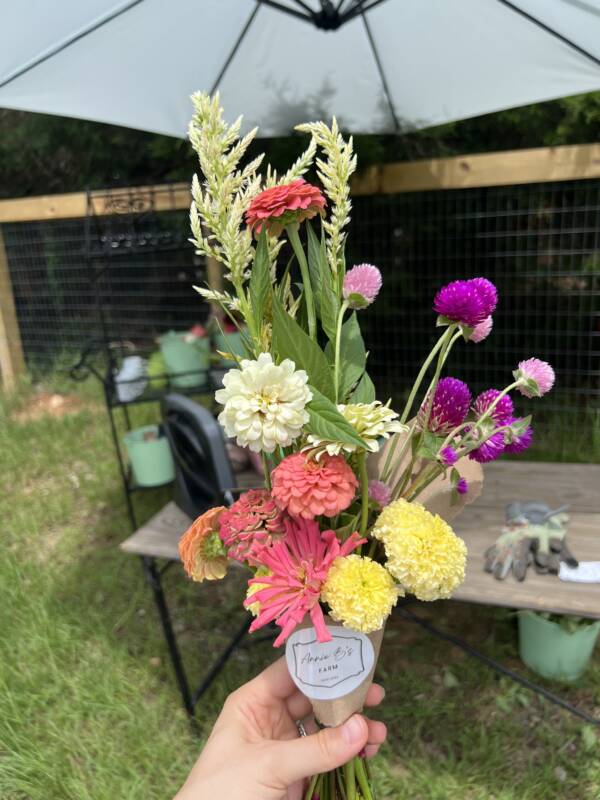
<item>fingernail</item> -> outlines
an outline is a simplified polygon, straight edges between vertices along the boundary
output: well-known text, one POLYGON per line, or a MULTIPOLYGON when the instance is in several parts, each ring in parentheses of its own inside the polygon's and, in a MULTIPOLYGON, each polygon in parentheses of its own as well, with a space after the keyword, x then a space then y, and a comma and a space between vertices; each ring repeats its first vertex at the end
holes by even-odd
POLYGON ((345 722, 342 727, 342 736, 347 744, 354 744, 362 738, 363 732, 363 725, 359 715, 353 715, 350 719, 345 722))

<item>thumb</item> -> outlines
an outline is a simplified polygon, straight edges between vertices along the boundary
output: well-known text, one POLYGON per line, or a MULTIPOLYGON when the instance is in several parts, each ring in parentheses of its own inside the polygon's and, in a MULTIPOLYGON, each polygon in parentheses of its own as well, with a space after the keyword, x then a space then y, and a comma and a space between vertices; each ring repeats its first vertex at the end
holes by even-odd
POLYGON ((361 751, 368 739, 368 727, 364 717, 355 714, 340 726, 333 728, 325 728, 315 734, 274 744, 271 755, 277 775, 287 787, 300 779, 332 770, 346 763, 361 751))

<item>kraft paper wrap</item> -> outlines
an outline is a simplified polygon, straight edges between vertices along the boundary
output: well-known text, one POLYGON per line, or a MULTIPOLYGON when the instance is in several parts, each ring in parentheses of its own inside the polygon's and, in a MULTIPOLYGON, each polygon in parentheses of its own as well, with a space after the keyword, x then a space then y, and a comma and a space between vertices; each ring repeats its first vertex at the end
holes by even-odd
MULTIPOLYGON (((369 634, 364 634, 370 640, 374 650, 374 661, 371 670, 365 677, 363 682, 351 692, 339 698, 328 700, 313 699, 309 697, 315 717, 320 724, 327 727, 342 725, 352 714, 362 712, 367 692, 372 683, 375 670, 378 660, 384 633, 384 628, 369 634)), ((329 625, 341 625, 326 615, 325 622, 329 625)), ((297 627, 301 628, 312 627, 312 623, 306 621, 297 627)))
MULTIPOLYGON (((437 514, 449 522, 462 512, 466 506, 472 502, 481 494, 483 482, 483 470, 480 464, 464 456, 454 465, 461 476, 465 478, 468 484, 468 493, 454 497, 448 469, 446 477, 440 476, 427 486, 416 499, 432 513, 437 514)), ((395 453, 399 453, 407 434, 401 433, 390 439, 380 451, 369 456, 367 460, 367 470, 370 479, 380 479, 380 473, 386 460, 387 454, 394 440, 398 439, 395 453)), ((393 486, 401 472, 409 465, 411 451, 407 451, 402 461, 393 472, 389 484, 393 486)), ((413 475, 417 475, 424 465, 420 459, 414 464, 413 475)))

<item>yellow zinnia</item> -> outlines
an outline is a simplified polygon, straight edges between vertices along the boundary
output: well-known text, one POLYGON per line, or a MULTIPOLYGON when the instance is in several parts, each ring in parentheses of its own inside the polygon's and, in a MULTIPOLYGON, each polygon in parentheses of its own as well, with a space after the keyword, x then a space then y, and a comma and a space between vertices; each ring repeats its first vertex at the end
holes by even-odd
POLYGON ((337 557, 329 571, 321 593, 322 599, 330 605, 330 617, 346 626, 364 633, 368 633, 381 629, 397 600, 399 591, 392 577, 384 567, 369 558, 354 554, 344 557, 337 557))
POLYGON ((372 535, 384 543, 387 559, 387 566, 392 575, 411 593, 421 600, 428 601, 449 597, 464 579, 466 559, 466 547, 462 539, 456 536, 450 526, 440 517, 432 514, 420 504, 400 499, 387 506, 380 514, 372 530, 372 535))

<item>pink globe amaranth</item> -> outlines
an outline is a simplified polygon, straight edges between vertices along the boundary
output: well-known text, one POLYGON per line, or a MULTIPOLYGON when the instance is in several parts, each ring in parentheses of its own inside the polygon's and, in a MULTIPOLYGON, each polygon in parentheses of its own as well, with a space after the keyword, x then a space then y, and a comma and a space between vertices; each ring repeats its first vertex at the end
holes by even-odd
POLYGON ((221 514, 219 533, 229 558, 242 562, 254 563, 256 556, 263 547, 269 546, 284 534, 286 514, 280 510, 268 489, 253 489, 242 494, 236 502, 221 514))
MULTIPOLYGON (((438 382, 435 390, 427 427, 431 432, 445 435, 463 422, 467 415, 471 402, 471 394, 468 387, 464 382, 452 377, 445 377, 438 382)), ((418 412, 418 423, 422 428, 425 424, 429 400, 426 398, 418 412)))
MULTIPOLYGON (((493 409, 490 415, 491 419, 500 424, 504 423, 512 417, 514 412, 512 400, 509 395, 504 395, 493 409)), ((481 417, 501 394, 499 390, 491 388, 485 391, 477 397, 473 405, 473 411, 477 417, 481 417)))
POLYGON ((381 481, 377 480, 370 480, 368 486, 368 494, 370 499, 379 504, 382 508, 388 505, 391 499, 391 490, 389 486, 381 481))
MULTIPOLYGON (((529 424, 521 434, 510 431, 505 432, 505 452, 509 454, 516 455, 520 454, 526 450, 531 444, 533 440, 533 429, 529 424)), ((522 422, 522 418, 514 418, 508 421, 508 424, 522 422)))
POLYGON ((377 296, 382 286, 382 277, 378 268, 372 265, 364 263, 356 266, 349 270, 344 277, 342 293, 350 308, 356 310, 365 308, 371 304, 377 296))
POLYGON ((468 280, 460 280, 454 281, 441 288, 435 296, 433 308, 441 317, 467 327, 474 328, 492 314, 496 307, 498 298, 496 287, 488 280, 484 278, 475 278, 468 280))
POLYGON ((300 178, 290 183, 270 188, 263 191, 252 200, 245 214, 246 223, 254 235, 261 234, 264 225, 271 236, 279 236, 286 225, 297 223, 323 213, 327 201, 319 189, 300 178))
POLYGON ((274 643, 275 647, 281 645, 308 613, 319 642, 330 641, 332 637, 326 625, 320 603, 321 590, 331 567, 336 558, 348 555, 366 540, 354 532, 342 544, 332 529, 321 532, 316 521, 303 519, 287 520, 285 524, 285 537, 261 551, 259 564, 269 572, 251 579, 249 585, 260 584, 262 588, 252 594, 244 603, 246 607, 259 603, 259 613, 250 627, 250 633, 274 621, 282 630, 274 643))
POLYGON ((480 323, 474 327, 468 341, 475 343, 479 343, 487 338, 491 332, 493 327, 493 317, 490 315, 480 323))
POLYGON ((279 507, 295 517, 310 519, 322 515, 332 517, 346 509, 354 498, 358 485, 358 481, 353 471, 342 456, 323 453, 318 461, 301 452, 285 457, 272 473, 272 494, 279 507))
POLYGON ((532 358, 519 363, 518 369, 514 374, 517 379, 521 378, 525 382, 516 387, 520 393, 529 398, 538 397, 542 396, 552 389, 555 381, 555 373, 551 365, 546 362, 536 358, 532 358))

